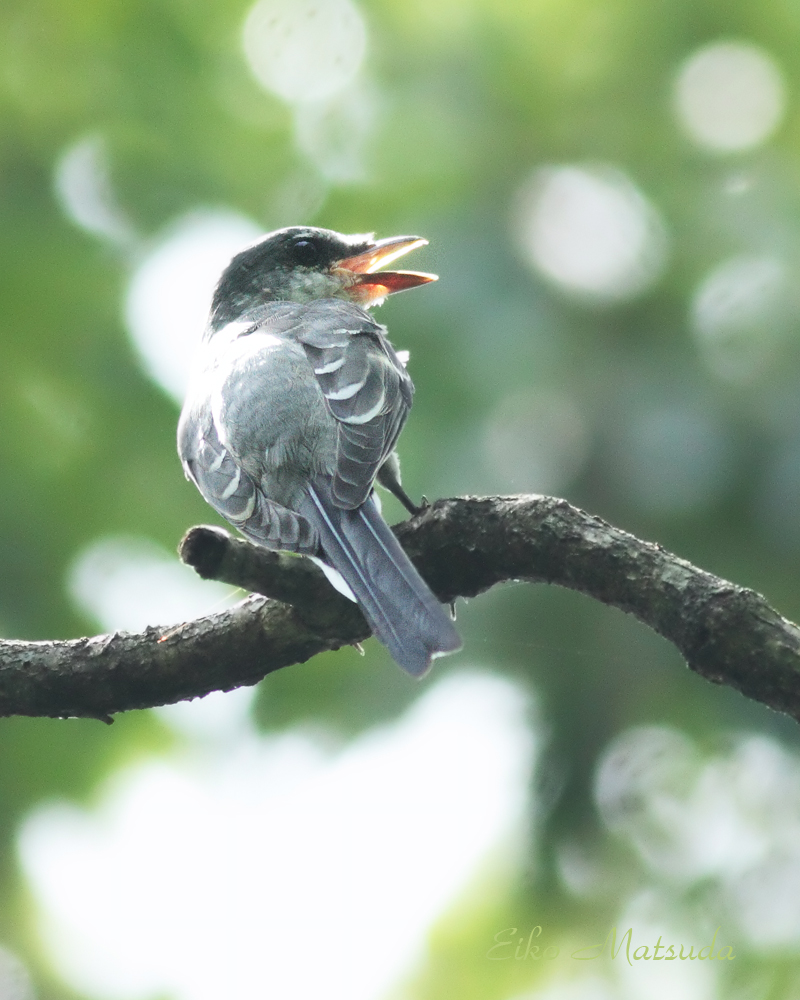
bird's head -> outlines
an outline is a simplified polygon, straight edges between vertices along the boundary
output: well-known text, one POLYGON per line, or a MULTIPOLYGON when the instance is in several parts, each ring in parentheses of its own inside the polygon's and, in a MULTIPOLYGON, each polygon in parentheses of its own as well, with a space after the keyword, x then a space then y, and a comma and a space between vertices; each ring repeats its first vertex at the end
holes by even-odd
POLYGON ((305 302, 322 298, 345 298, 365 307, 378 305, 390 294, 436 280, 436 275, 409 271, 382 271, 378 269, 427 242, 423 237, 403 236, 377 240, 371 234, 343 235, 330 230, 297 226, 272 232, 236 255, 221 276, 213 298, 211 318, 212 325, 218 327, 241 317, 267 302, 280 301, 305 302))

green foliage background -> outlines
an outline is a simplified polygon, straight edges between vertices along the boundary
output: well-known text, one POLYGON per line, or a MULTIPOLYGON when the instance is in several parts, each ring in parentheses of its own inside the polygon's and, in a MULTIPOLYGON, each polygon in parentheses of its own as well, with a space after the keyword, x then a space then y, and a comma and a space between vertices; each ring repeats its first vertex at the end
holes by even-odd
MULTIPOLYGON (((800 618, 800 382, 798 316, 791 315, 778 352, 757 377, 741 385, 722 382, 704 365, 690 330, 691 297, 710 269, 732 255, 780 252, 794 271, 800 261, 800 2, 785 0, 361 0, 370 35, 366 68, 378 110, 364 141, 362 179, 331 183, 296 147, 290 108, 258 87, 240 54, 245 2, 166 0, 5 0, 0 15, 0 628, 6 636, 40 639, 86 634, 96 628, 70 605, 63 583, 70 563, 89 542, 113 532, 145 535, 173 550, 185 528, 213 516, 182 475, 175 453, 176 405, 142 373, 122 323, 122 301, 133 262, 67 220, 53 193, 53 169, 66 148, 88 134, 105 142, 116 197, 148 244, 176 217, 198 206, 229 206, 269 227, 304 221, 348 232, 421 233, 431 241, 410 266, 439 272, 439 284, 388 303, 380 314, 398 346, 410 348, 418 398, 402 442, 405 481, 413 496, 538 490, 523 474, 502 482, 480 456, 486 422, 505 397, 527 387, 568 392, 591 427, 589 458, 566 489, 567 499, 728 578, 760 590, 788 617, 800 618), (510 230, 515 191, 542 164, 610 162, 626 172, 661 212, 670 236, 669 268, 653 289, 629 303, 601 308, 568 300, 532 274, 517 252, 510 230), (713 157, 693 147, 676 124, 671 97, 676 68, 696 47, 721 38, 743 38, 764 46, 782 66, 790 99, 778 135, 754 152, 713 157), (711 416, 724 444, 720 474, 700 502, 678 509, 648 504, 623 455, 649 405, 659 403, 711 416), (290 182, 318 194, 303 218, 286 218, 280 193, 290 182), (776 480, 781 486, 777 521, 765 497, 776 480), (731 178, 748 178, 744 195, 725 194, 731 178)), ((535 690, 551 736, 544 792, 553 803, 542 830, 538 873, 502 900, 478 891, 446 920, 432 942, 430 965, 412 991, 416 997, 504 998, 528 984, 518 966, 487 966, 484 943, 499 925, 547 923, 550 933, 592 934, 614 917, 617 896, 582 904, 568 897, 554 870, 554 849, 566 836, 592 842, 624 874, 631 861, 601 830, 589 793, 597 755, 621 728, 642 722, 675 725, 709 746, 720 729, 756 729, 798 746, 795 724, 689 674, 673 649, 626 617, 572 594, 544 588, 507 587, 459 610, 466 651, 435 670, 480 663, 535 690)), ((44 997, 67 996, 49 973, 31 932, 29 905, 13 859, 14 828, 33 803, 56 794, 87 802, 101 777, 126 760, 167 747, 172 737, 146 712, 105 727, 84 721, 0 720, 0 938, 30 962, 44 997)), ((275 729, 312 717, 352 734, 401 710, 418 693, 371 642, 365 660, 345 651, 266 679, 257 705, 261 725, 275 729)), ((789 997, 796 956, 788 955, 769 995, 789 997)), ((664 466, 681 442, 648 452, 653 471, 664 466)), ((763 971, 772 964, 755 954, 737 967, 763 971)))

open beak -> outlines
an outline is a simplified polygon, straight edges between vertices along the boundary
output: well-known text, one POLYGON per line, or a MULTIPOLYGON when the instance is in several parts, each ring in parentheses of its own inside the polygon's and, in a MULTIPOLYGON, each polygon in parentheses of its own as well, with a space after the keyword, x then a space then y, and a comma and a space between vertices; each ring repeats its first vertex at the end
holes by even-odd
POLYGON ((409 252, 428 243, 424 238, 413 236, 401 236, 388 238, 373 242, 366 251, 338 262, 334 271, 344 272, 349 285, 352 298, 364 305, 372 304, 390 294, 437 280, 438 276, 433 274, 409 271, 379 271, 378 269, 390 263, 409 252))

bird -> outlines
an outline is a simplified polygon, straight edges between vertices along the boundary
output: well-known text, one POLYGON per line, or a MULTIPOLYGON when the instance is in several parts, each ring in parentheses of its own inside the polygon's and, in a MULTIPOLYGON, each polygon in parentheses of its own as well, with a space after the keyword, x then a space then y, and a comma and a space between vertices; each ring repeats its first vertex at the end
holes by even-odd
POLYGON ((250 541, 263 547, 306 555, 318 563, 335 587, 358 604, 374 634, 408 675, 422 677, 434 659, 461 649, 461 640, 451 618, 418 573, 382 517, 375 481, 394 494, 412 515, 420 511, 402 487, 395 445, 411 408, 414 387, 404 363, 369 310, 394 293, 435 281, 436 274, 379 269, 429 241, 413 235, 376 239, 374 234, 345 235, 317 227, 291 226, 267 234, 234 256, 216 284, 206 328, 191 368, 188 391, 178 424, 178 450, 185 474, 212 507, 250 541))

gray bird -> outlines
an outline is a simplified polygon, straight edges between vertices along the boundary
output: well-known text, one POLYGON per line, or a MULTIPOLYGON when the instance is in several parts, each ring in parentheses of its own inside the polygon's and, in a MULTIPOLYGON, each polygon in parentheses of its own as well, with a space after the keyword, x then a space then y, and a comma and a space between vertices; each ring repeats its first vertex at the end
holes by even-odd
POLYGON ((381 325, 366 311, 390 294, 435 280, 435 276, 416 272, 377 270, 428 241, 407 236, 376 240, 370 235, 344 236, 332 231, 309 227, 291 227, 273 232, 234 257, 219 280, 178 428, 178 448, 185 472, 211 506, 250 540, 273 550, 286 550, 311 556, 322 566, 332 583, 360 606, 372 630, 402 668, 415 677, 425 674, 433 658, 459 649, 462 643, 447 613, 418 574, 382 518, 373 488, 376 478, 414 514, 417 509, 402 488, 394 448, 412 402, 413 384, 381 325))

